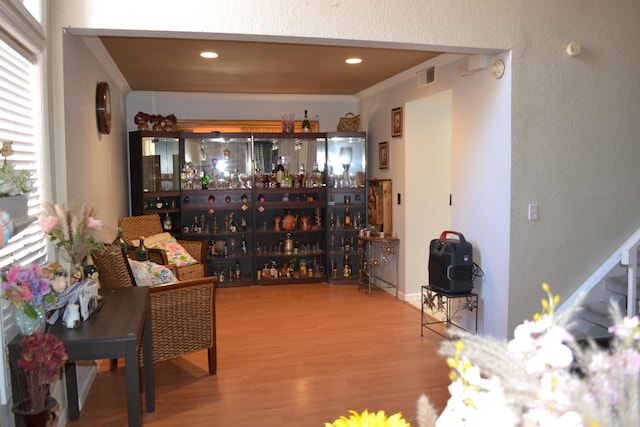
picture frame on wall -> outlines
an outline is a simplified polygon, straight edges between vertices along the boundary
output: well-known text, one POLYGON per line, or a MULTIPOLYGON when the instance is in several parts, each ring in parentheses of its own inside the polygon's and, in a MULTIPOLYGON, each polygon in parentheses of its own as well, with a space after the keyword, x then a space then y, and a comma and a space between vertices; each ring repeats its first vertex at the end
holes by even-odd
POLYGON ((398 107, 393 109, 392 108, 391 117, 392 137, 401 137, 403 129, 403 107, 398 107))
POLYGON ((386 141, 384 142, 379 143, 379 169, 388 169, 389 165, 389 149, 388 142, 386 141))

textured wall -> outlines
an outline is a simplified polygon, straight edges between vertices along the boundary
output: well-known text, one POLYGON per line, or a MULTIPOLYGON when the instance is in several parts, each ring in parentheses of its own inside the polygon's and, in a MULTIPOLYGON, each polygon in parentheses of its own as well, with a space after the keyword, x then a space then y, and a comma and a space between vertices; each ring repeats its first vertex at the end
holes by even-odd
POLYGON ((241 0, 173 2, 156 2, 152 8, 147 2, 82 0, 61 0, 52 6, 60 17, 58 29, 67 26, 90 29, 181 31, 266 39, 271 36, 340 39, 345 42, 415 44, 429 46, 443 46, 452 53, 468 47, 512 51, 511 174, 511 221, 501 226, 510 228, 508 330, 539 309, 540 281, 546 280, 565 298, 640 225, 637 213, 640 206, 640 171, 636 166, 640 153, 639 86, 640 58, 638 54, 640 4, 635 0, 604 2, 593 0, 542 0, 534 2, 523 0, 462 1, 438 0, 409 1, 321 0, 315 1, 241 0), (574 59, 566 55, 563 49, 571 39, 581 44, 584 52, 574 59), (526 220, 527 203, 539 203, 540 219, 534 223, 526 220))

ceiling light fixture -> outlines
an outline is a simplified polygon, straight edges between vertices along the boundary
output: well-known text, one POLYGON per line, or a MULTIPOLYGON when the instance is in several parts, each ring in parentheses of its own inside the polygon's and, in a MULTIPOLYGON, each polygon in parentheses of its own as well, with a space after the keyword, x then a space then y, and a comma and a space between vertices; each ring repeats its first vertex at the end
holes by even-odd
POLYGON ((200 53, 200 56, 207 59, 213 59, 218 57, 218 55, 216 52, 210 51, 204 51, 200 53))
POLYGON ((354 57, 350 57, 352 58, 348 58, 344 61, 348 64, 358 64, 362 62, 362 59, 360 58, 354 57))

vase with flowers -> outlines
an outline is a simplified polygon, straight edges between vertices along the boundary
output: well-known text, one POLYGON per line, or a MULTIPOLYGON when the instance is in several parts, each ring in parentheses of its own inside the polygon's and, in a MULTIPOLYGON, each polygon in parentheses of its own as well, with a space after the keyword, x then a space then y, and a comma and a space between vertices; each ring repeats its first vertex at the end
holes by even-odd
POLYGON ((15 376, 18 380, 18 389, 14 391, 14 404, 12 409, 15 415, 21 417, 25 426, 47 426, 56 418, 53 408, 57 402, 50 394, 51 385, 58 379, 61 368, 68 358, 63 342, 53 334, 38 332, 22 338, 20 345, 20 355, 17 362, 17 367, 11 366, 16 371, 15 376))
POLYGON ((46 320, 44 307, 46 303, 56 303, 58 294, 66 288, 66 280, 61 276, 56 276, 50 267, 41 267, 35 264, 27 266, 14 266, 2 272, 0 279, 3 298, 11 302, 16 308, 15 320, 17 328, 22 335, 30 335, 44 330, 46 320))
POLYGON ((570 309, 559 315, 555 310, 560 300, 545 283, 542 287, 548 298, 542 300, 542 312, 535 315, 532 321, 526 320, 514 329, 514 338, 508 342, 489 337, 476 336, 462 331, 453 333, 442 345, 440 353, 446 356, 452 382, 449 387, 450 397, 443 412, 438 415, 426 396, 420 396, 417 413, 420 427, 478 427, 490 425, 496 427, 585 427, 598 426, 623 427, 640 425, 640 319, 623 315, 619 307, 612 302, 609 310, 614 325, 609 327, 606 348, 588 338, 577 339, 567 328, 575 321, 576 311, 570 309))
POLYGON ((140 130, 148 130, 149 128, 148 123, 150 119, 150 115, 141 111, 134 116, 134 122, 137 126, 139 131, 140 130))
POLYGON ((43 213, 40 223, 41 228, 60 251, 63 259, 69 262, 71 267, 70 276, 72 284, 84 280, 84 263, 87 257, 104 247, 95 235, 102 229, 102 222, 95 218, 95 210, 85 204, 72 206, 68 208, 64 205, 45 202, 43 206, 43 213))
POLYGON ((164 131, 175 131, 176 129, 177 122, 177 118, 174 114, 170 114, 165 117, 164 118, 164 128, 163 126, 164 131))
POLYGON ((159 115, 155 115, 155 114, 150 116, 150 121, 152 124, 152 130, 155 131, 163 131, 164 129, 163 125, 164 117, 165 116, 159 115))

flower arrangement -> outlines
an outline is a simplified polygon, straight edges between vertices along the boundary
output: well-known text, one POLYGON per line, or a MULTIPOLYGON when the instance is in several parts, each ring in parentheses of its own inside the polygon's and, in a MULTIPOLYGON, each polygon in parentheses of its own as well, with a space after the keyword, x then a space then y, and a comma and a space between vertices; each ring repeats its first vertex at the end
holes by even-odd
POLYGON ((548 297, 542 300, 543 313, 535 314, 533 321, 526 321, 514 330, 514 339, 507 343, 490 337, 480 337, 461 332, 457 340, 443 342, 440 354, 449 355, 447 362, 451 370, 450 398, 443 413, 438 418, 425 395, 418 402, 418 419, 437 420, 419 423, 421 427, 477 426, 570 427, 613 426, 640 426, 640 324, 637 318, 623 317, 618 308, 612 305, 611 314, 615 325, 608 329, 612 336, 608 348, 603 349, 592 340, 577 341, 562 325, 573 313, 560 317, 554 313, 560 298, 552 293, 545 282, 543 289, 548 297))
POLYGON ((158 114, 158 115, 155 114, 150 116, 150 122, 153 123, 152 130, 157 131, 162 131, 163 129, 162 122, 165 120, 164 116, 158 114))
POLYGON ((79 268, 86 257, 103 248, 103 244, 96 239, 96 232, 102 229, 102 222, 95 218, 95 211, 85 204, 77 205, 67 208, 63 205, 46 202, 43 206, 43 213, 40 223, 41 228, 62 252, 63 258, 75 268, 79 268))
POLYGON ((173 125, 176 125, 177 123, 177 116, 176 118, 175 114, 168 114, 164 119, 165 123, 169 123, 173 125))
POLYGON ((49 333, 37 332, 23 338, 20 343, 20 357, 17 362, 17 366, 24 372, 25 384, 16 391, 23 394, 17 397, 26 406, 20 409, 37 411, 45 407, 45 402, 49 394, 50 384, 54 382, 62 367, 68 358, 65 347, 62 341, 54 335, 49 333))
POLYGON ((331 423, 325 423, 325 427, 411 427, 409 423, 406 422, 401 413, 397 413, 389 417, 386 416, 385 412, 381 410, 376 413, 366 410, 361 413, 351 410, 349 412, 351 415, 347 418, 343 416, 331 423))
POLYGON ((17 309, 22 309, 27 317, 34 319, 38 318, 38 313, 36 310, 47 302, 52 303, 56 302, 58 294, 64 291, 66 287, 66 281, 63 276, 57 276, 53 267, 41 267, 34 264, 22 267, 20 266, 13 266, 7 271, 3 272, 0 278, 2 293, 2 297, 11 302, 17 309))
POLYGON ((141 111, 137 113, 134 118, 134 123, 137 124, 145 123, 149 122, 150 118, 150 115, 141 111))
POLYGON ((4 158, 3 163, 0 167, 0 197, 15 196, 25 194, 30 192, 33 185, 30 172, 26 170, 19 171, 15 170, 13 164, 7 162, 7 157, 13 154, 12 145, 12 141, 4 141, 0 149, 0 153, 4 158))

